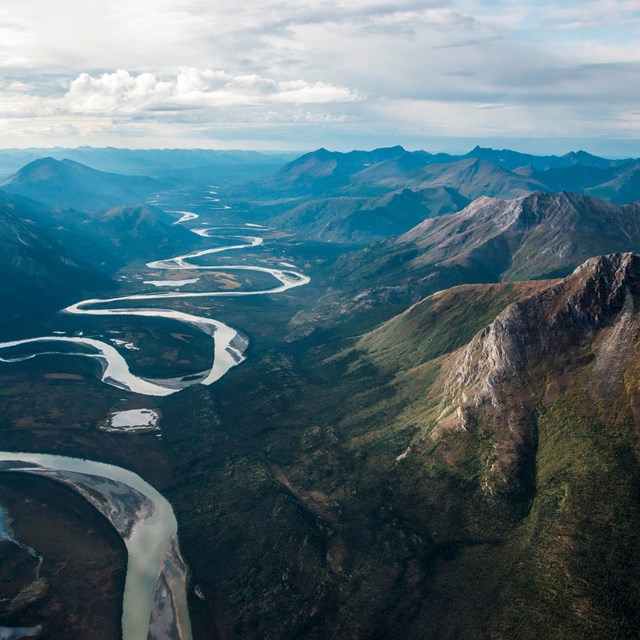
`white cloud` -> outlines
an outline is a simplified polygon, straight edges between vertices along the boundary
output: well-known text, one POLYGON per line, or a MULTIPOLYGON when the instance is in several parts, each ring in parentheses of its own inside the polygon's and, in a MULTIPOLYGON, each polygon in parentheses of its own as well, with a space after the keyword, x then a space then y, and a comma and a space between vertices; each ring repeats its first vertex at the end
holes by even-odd
POLYGON ((190 68, 183 68, 175 77, 161 79, 152 73, 131 74, 124 70, 102 74, 98 78, 84 72, 72 81, 68 92, 62 101, 72 113, 111 113, 130 114, 150 110, 177 110, 188 108, 248 106, 272 103, 307 104, 321 104, 358 101, 364 99, 363 95, 349 88, 321 82, 312 83, 302 80, 276 81, 253 74, 234 76, 220 70, 190 68))
POLYGON ((19 129, 27 142, 41 145, 57 130, 89 138, 78 142, 89 143, 110 130, 115 137, 151 135, 172 127, 189 142, 195 136, 210 136, 212 131, 263 127, 263 137, 285 142, 298 133, 299 145, 312 144, 311 126, 322 129, 326 145, 354 140, 363 148, 382 131, 410 137, 440 130, 450 135, 494 135, 502 130, 513 136, 564 130, 588 137, 606 134, 639 137, 636 107, 640 100, 639 0, 569 0, 565 2, 514 0, 292 0, 90 0, 52 5, 44 0, 5 0, 0 10, 0 117, 11 118, 11 133, 19 129))

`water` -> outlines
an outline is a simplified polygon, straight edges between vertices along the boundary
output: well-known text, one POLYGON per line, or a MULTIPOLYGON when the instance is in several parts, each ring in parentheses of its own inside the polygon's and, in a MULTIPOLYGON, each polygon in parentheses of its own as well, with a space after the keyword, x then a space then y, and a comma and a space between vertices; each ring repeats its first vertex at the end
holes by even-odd
POLYGON ((91 502, 107 517, 122 536, 128 551, 128 562, 124 594, 122 624, 124 640, 147 640, 151 616, 159 603, 154 598, 160 575, 164 576, 171 588, 170 598, 180 632, 178 640, 189 640, 191 636, 185 589, 185 567, 177 544, 177 524, 171 504, 155 489, 136 474, 126 469, 94 461, 44 454, 0 452, 0 471, 18 471, 42 475, 71 486, 91 502), (97 501, 91 492, 98 492, 108 502, 97 501))
MULTIPOLYGON (((243 354, 248 344, 236 330, 217 320, 169 309, 143 308, 103 308, 103 305, 112 305, 128 301, 142 301, 174 299, 249 296, 277 294, 308 283, 310 278, 294 270, 242 265, 224 265, 224 271, 250 271, 266 273, 274 277, 280 284, 274 288, 254 291, 219 291, 197 292, 145 293, 104 299, 89 299, 78 302, 67 307, 64 312, 77 315, 109 315, 165 318, 195 326, 213 338, 214 350, 211 368, 201 374, 168 379, 150 379, 134 375, 130 370, 127 361, 113 346, 102 341, 90 338, 53 335, 0 343, 0 351, 19 346, 41 343, 73 343, 91 347, 93 351, 63 354, 97 359, 102 365, 102 382, 140 395, 167 396, 194 384, 211 385, 244 359, 243 354)), ((200 271, 219 270, 220 266, 200 266, 189 261, 203 256, 228 251, 261 246, 263 239, 256 236, 230 236, 245 243, 201 250, 176 257, 149 262, 146 266, 151 269, 200 271)), ((20 362, 40 355, 54 353, 62 355, 62 352, 36 352, 24 356, 0 358, 0 362, 20 362)), ((197 234, 208 237, 212 228, 193 230, 197 234)), ((194 219, 195 213, 185 218, 187 212, 182 212, 183 218, 177 222, 194 219)))

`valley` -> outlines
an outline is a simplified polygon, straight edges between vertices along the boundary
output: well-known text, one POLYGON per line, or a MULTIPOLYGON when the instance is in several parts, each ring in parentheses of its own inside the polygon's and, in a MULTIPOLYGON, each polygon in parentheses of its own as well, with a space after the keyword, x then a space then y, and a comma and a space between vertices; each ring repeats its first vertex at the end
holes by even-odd
MULTIPOLYGON (((42 588, 14 594, 34 579, 30 563, 12 574, 13 601, 0 616, 0 624, 54 638, 73 624, 74 638, 92 638, 98 608, 108 637, 181 639, 470 638, 633 638, 638 625, 638 408, 637 315, 640 303, 638 207, 544 188, 538 177, 519 181, 521 157, 500 151, 500 171, 479 166, 494 150, 474 149, 475 158, 442 158, 395 147, 352 155, 320 151, 292 161, 272 175, 215 187, 214 182, 152 190, 144 204, 125 203, 85 218, 42 208, 39 224, 70 220, 62 236, 106 227, 83 270, 102 267, 102 287, 70 286, 57 310, 43 305, 36 325, 20 323, 21 301, 0 337, 0 452, 0 503, 6 507, 16 539, 42 557, 42 588), (62 571, 76 540, 94 571, 95 593, 82 603, 83 574, 62 571), (169 529, 136 546, 130 533, 136 517, 139 531, 158 515, 169 529), (151 563, 144 588, 128 588, 138 557, 151 563), (51 536, 33 535, 20 522, 37 523, 40 503, 51 536), (51 516, 72 490, 73 514, 51 516), (73 606, 57 605, 67 579, 73 606), (143 513, 141 494, 157 505, 143 513), (491 194, 475 196, 481 180, 491 194)), ((536 172, 621 174, 636 161, 613 162, 575 155, 527 158, 536 172)), ((35 209, 12 196, 6 202, 36 219, 35 209)), ((23 557, 16 542, 2 541, 7 557, 23 557)))
MULTIPOLYGON (((87 408, 86 417, 93 423, 89 431, 99 435, 98 426, 106 433, 121 433, 117 430, 105 430, 100 423, 100 413, 88 402, 82 387, 86 385, 85 376, 96 378, 96 366, 76 368, 71 362, 79 357, 97 363, 100 371, 97 379, 119 391, 123 390, 133 394, 132 404, 121 398, 117 405, 119 413, 123 413, 123 407, 140 405, 142 397, 160 397, 169 395, 195 384, 209 385, 218 380, 232 367, 241 363, 244 358, 243 353, 249 341, 235 330, 219 321, 203 315, 196 315, 175 309, 154 307, 155 302, 165 305, 177 301, 206 298, 269 295, 283 293, 291 289, 308 283, 310 278, 289 268, 295 266, 282 257, 278 258, 280 268, 275 268, 277 264, 272 262, 273 266, 265 266, 242 264, 202 265, 190 261, 212 254, 216 254, 231 250, 241 250, 259 247, 263 244, 263 237, 232 235, 222 235, 225 231, 235 233, 263 231, 262 225, 247 223, 240 224, 217 227, 200 226, 194 230, 197 237, 220 241, 220 246, 196 251, 179 257, 153 261, 146 265, 147 269, 166 277, 176 270, 193 272, 197 274, 196 283, 202 278, 210 282, 209 286, 217 283, 216 275, 221 274, 228 279, 235 271, 254 273, 263 276, 264 284, 260 281, 256 283, 267 287, 263 289, 254 287, 250 277, 237 287, 245 285, 248 290, 237 291, 234 287, 221 286, 219 290, 213 291, 206 289, 187 292, 175 290, 184 286, 179 282, 171 282, 174 292, 160 293, 138 293, 107 299, 93 299, 76 303, 63 310, 62 314, 97 316, 118 316, 131 323, 131 319, 143 318, 142 322, 151 320, 152 326, 159 318, 163 322, 186 324, 188 329, 185 335, 183 328, 176 331, 174 325, 170 334, 164 326, 155 330, 156 335, 160 331, 161 335, 153 336, 163 349, 167 342, 174 343, 182 354, 185 363, 192 364, 194 359, 197 360, 202 349, 199 344, 203 340, 196 340, 196 352, 193 357, 189 357, 189 347, 193 347, 193 330, 203 333, 213 344, 205 350, 211 354, 203 372, 191 372, 185 375, 161 380, 162 360, 167 358, 167 352, 158 352, 161 369, 152 366, 146 378, 132 374, 126 359, 121 353, 123 345, 127 356, 127 350, 139 351, 140 347, 135 345, 139 339, 131 337, 134 331, 139 335, 140 327, 120 329, 116 332, 108 330, 116 335, 123 335, 134 342, 113 338, 108 343, 100 339, 85 336, 86 324, 81 325, 84 329, 78 330, 79 323, 75 322, 75 335, 64 335, 66 331, 57 329, 48 336, 21 339, 0 344, 2 352, 0 363, 17 365, 37 359, 45 361, 43 366, 42 385, 45 390, 42 397, 48 398, 52 396, 51 386, 55 385, 62 388, 80 383, 80 392, 84 397, 82 401, 73 400, 78 395, 71 390, 65 390, 62 396, 70 396, 70 400, 62 401, 67 408, 79 403, 87 408), (63 373, 48 372, 47 362, 52 363, 56 369, 62 369, 63 373), (114 302, 117 306, 131 303, 138 305, 145 304, 142 309, 132 306, 114 307, 114 302), (274 279, 279 286, 270 286, 274 279), (72 361, 62 364, 61 359, 72 361), (212 232, 216 233, 215 239, 211 237, 212 232)), ((140 590, 132 587, 125 587, 125 613, 123 619, 123 636, 126 640, 146 636, 146 626, 144 622, 145 608, 141 610, 143 627, 139 622, 133 623, 127 622, 127 609, 140 610, 140 590), (132 595, 127 598, 127 588, 132 595)), ((34 409, 28 396, 25 400, 31 405, 28 411, 18 410, 22 415, 29 414, 30 420, 20 420, 22 429, 18 428, 16 433, 21 431, 26 435, 33 435, 39 422, 43 420, 45 429, 49 415, 59 420, 67 412, 59 405, 52 416, 49 402, 42 410, 34 409)), ((47 468, 62 474, 63 482, 69 482, 63 477, 71 458, 59 458, 20 453, 22 454, 7 454, 7 459, 23 462, 31 460, 46 460, 47 468)), ((98 437, 96 443, 87 447, 87 440, 85 435, 82 439, 73 439, 65 444, 65 451, 78 453, 87 458, 94 447, 99 458, 105 459, 105 451, 100 446, 98 437)), ((149 457, 145 441, 138 443, 128 443, 115 449, 130 449, 125 458, 130 465, 132 456, 136 455, 153 460, 153 451, 149 457), (144 449, 138 452, 139 446, 144 449)), ((153 637, 165 637, 169 633, 166 621, 154 623, 152 617, 152 628, 156 627, 153 637)), ((183 212, 175 224, 196 221, 201 215, 193 212, 183 212)), ((10 383, 3 385, 6 397, 12 397, 13 389, 22 398, 23 392, 19 382, 15 386, 10 383)), ((54 441, 47 447, 44 442, 51 438, 39 437, 38 450, 49 451, 58 449, 54 441)), ((139 278, 146 276, 130 275, 130 271, 125 271, 120 277, 126 281, 132 281, 133 286, 140 286, 139 278)), ((142 550, 133 547, 127 542, 130 567, 136 556, 141 554, 142 550)), ((187 618, 186 623, 181 623, 183 629, 170 637, 191 637, 187 618)), ((19 445, 21 437, 14 439, 10 446, 19 450, 34 449, 19 445)), ((93 476, 97 474, 88 465, 98 463, 87 463, 80 467, 93 476)), ((81 488, 77 490, 83 495, 95 490, 91 484, 88 489, 81 488)), ((89 330, 92 334, 100 330, 96 321, 89 330)), ((150 570, 151 588, 156 588, 152 569, 150 570)), ((159 612, 164 606, 161 601, 155 600, 159 612)), ((9 375, 3 377, 5 382, 17 379, 9 375)), ((127 585, 132 574, 132 568, 127 570, 127 585)), ((118 450, 114 458, 122 460, 122 453, 118 450)), ((150 353, 145 349, 145 358, 149 360, 150 353)), ((187 615, 184 603, 182 616, 187 615)), ((258 258, 266 265, 271 262, 258 258)), ((202 204, 206 208, 207 204, 206 199, 202 204)), ((285 255, 290 261, 294 258, 285 255)), ((209 311, 210 305, 203 308, 209 311)), ((48 632, 45 624, 45 637, 48 632)), ((95 383, 88 385, 95 388, 95 383)), ((194 284, 192 281, 183 284, 194 284)), ((54 438, 60 437, 58 432, 54 438)), ((116 439, 123 436, 117 434, 116 439)), ((122 321, 117 324, 122 327, 122 321)), ((115 393, 111 397, 115 400, 115 393)), ((137 467, 144 466, 137 463, 137 467)), ((36 392, 32 386, 31 391, 36 392)), ((109 439, 114 439, 112 434, 109 439)), ((193 308, 193 302, 189 306, 193 308)))

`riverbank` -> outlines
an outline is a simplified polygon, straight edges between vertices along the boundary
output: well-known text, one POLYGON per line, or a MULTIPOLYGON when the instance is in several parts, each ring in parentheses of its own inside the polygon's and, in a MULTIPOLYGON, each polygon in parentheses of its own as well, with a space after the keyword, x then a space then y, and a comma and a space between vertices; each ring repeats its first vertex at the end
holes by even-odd
MULTIPOLYGON (((41 638, 72 638, 76 640, 113 640, 121 637, 122 597, 125 581, 127 557, 126 547, 113 526, 84 499, 69 488, 44 478, 26 474, 0 473, 0 502, 7 508, 12 520, 11 526, 16 538, 23 544, 34 549, 43 558, 40 574, 44 582, 42 592, 22 599, 21 606, 1 608, 0 625, 10 627, 31 627, 43 625, 41 638)), ((30 586, 35 576, 34 571, 6 574, 12 567, 4 562, 0 569, 0 580, 15 593, 30 586)))
POLYGON ((111 465, 86 460, 43 454, 0 452, 0 472, 33 474, 46 477, 68 486, 81 495, 111 522, 124 541, 128 554, 122 620, 122 640, 163 640, 168 637, 174 640, 191 640, 191 630, 185 593, 186 566, 181 556, 177 539, 177 523, 170 503, 152 487, 133 472, 111 465))

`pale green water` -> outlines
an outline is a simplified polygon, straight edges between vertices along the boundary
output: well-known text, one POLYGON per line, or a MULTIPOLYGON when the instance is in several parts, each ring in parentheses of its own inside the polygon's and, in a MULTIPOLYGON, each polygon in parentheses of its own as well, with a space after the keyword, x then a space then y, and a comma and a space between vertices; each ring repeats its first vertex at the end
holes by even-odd
MULTIPOLYGON (((94 461, 44 454, 0 452, 0 462, 15 463, 3 467, 8 471, 29 471, 23 463, 37 464, 40 469, 30 471, 45 475, 49 471, 70 472, 111 480, 122 486, 118 491, 134 490, 152 502, 154 509, 152 514, 139 522, 128 539, 124 538, 128 553, 128 563, 124 594, 122 623, 124 640, 147 640, 155 589, 161 569, 169 552, 171 538, 177 535, 177 523, 170 503, 155 489, 136 474, 126 469, 94 461)), ((185 639, 191 637, 184 581, 173 591, 185 639)), ((87 481, 87 485, 96 488, 87 481)))

